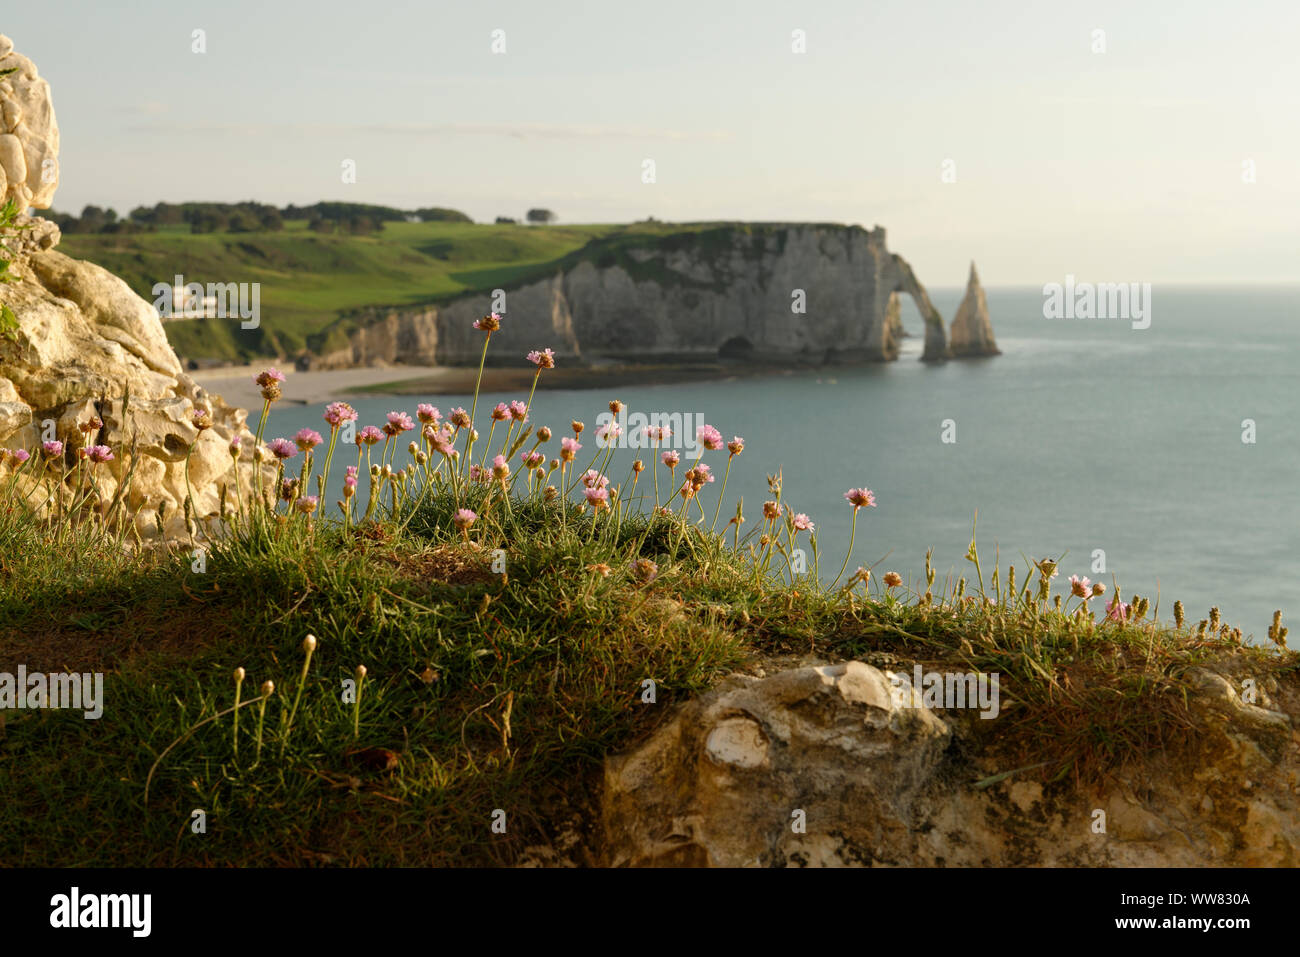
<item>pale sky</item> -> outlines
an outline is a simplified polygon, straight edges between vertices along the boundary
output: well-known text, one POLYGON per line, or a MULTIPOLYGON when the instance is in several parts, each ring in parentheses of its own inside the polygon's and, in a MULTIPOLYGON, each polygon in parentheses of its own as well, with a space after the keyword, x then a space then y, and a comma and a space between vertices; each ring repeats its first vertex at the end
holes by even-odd
POLYGON ((546 205, 565 223, 721 219, 844 222, 887 226, 890 242, 931 286, 960 285, 973 258, 988 286, 1059 281, 1068 273, 1093 281, 1295 281, 1300 237, 1300 3, 1181 0, 1111 3, 835 0, 453 2, 374 0, 43 0, 3 11, 0 27, 51 83, 62 137, 60 211, 196 200, 310 203, 322 199, 461 209, 480 222, 546 205), (341 163, 357 162, 357 184, 342 184, 341 163), (206 53, 191 52, 195 29, 206 30, 206 53), (656 183, 641 182, 645 159, 655 162, 656 183), (794 30, 805 31, 806 53, 792 52, 794 30), (492 53, 493 30, 504 31, 505 53, 492 53), (1105 53, 1093 52, 1095 30, 1104 30, 1105 53), (957 182, 941 181, 949 159, 957 182), (1242 182, 1248 160, 1257 182, 1242 182))

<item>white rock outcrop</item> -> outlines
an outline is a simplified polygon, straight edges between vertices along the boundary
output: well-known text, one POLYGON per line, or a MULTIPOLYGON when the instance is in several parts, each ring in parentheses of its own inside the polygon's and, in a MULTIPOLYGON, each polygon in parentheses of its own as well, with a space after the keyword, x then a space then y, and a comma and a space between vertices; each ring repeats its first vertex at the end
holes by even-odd
POLYGON ((48 83, 38 75, 35 65, 29 59, 14 52, 13 43, 8 37, 0 34, 0 200, 13 199, 20 208, 49 208, 59 181, 58 155, 59 149, 59 133, 52 105, 48 83))
POLYGON ((905 678, 858 661, 787 669, 762 678, 739 674, 678 708, 647 740, 605 762, 600 857, 609 866, 1295 866, 1300 862, 1300 683, 1267 678, 1255 704, 1241 701, 1229 677, 1208 671, 1191 674, 1186 690, 1199 730, 1193 754, 1153 754, 1117 770, 1103 787, 1076 788, 1071 780, 1045 784, 985 755, 968 724, 981 718, 928 708, 905 678))
MULTIPOLYGON (((101 501, 111 501, 128 475, 131 480, 122 497, 142 534, 154 532, 159 506, 166 510, 165 530, 170 537, 186 534, 182 508, 186 497, 185 464, 187 457, 194 508, 198 522, 219 511, 224 485, 229 509, 235 508, 236 488, 253 488, 252 435, 245 426, 246 413, 208 394, 185 374, 167 341, 158 312, 117 277, 97 265, 73 259, 57 251, 58 229, 43 219, 22 218, 22 231, 0 237, 15 282, 0 286, 0 300, 17 318, 17 328, 0 338, 0 448, 25 449, 38 460, 41 443, 54 438, 65 444, 64 456, 40 469, 32 462, 20 472, 19 491, 32 492, 34 483, 53 490, 64 466, 75 464, 77 449, 93 445, 110 445, 115 459, 95 468, 101 501), (191 418, 198 406, 210 410, 213 425, 200 433, 191 418), (242 439, 238 487, 229 443, 236 435, 242 439), (103 424, 89 432, 81 427, 96 420, 103 424)), ((0 79, 0 113, 9 132, 0 137, 0 164, 8 177, 4 195, 29 205, 49 207, 58 179, 39 175, 39 170, 57 168, 58 133, 48 87, 29 60, 14 53, 9 39, 0 35, 0 69, 16 66, 18 71, 0 79)), ((39 504, 49 496, 34 493, 28 501, 39 504)))

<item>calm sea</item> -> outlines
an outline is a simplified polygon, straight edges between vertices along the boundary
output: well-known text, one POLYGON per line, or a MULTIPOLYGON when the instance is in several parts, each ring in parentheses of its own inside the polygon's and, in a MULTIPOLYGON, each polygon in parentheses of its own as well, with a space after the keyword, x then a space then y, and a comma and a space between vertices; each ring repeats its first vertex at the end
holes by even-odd
MULTIPOLYGON (((1155 286, 1151 327, 1136 331, 1127 320, 1044 319, 1039 288, 988 289, 989 308, 1003 356, 930 366, 918 362, 922 327, 916 312, 903 313, 911 337, 897 363, 674 385, 539 393, 534 420, 565 435, 570 418, 584 419, 590 435, 609 398, 622 399, 631 411, 700 413, 725 434, 743 436, 747 448, 733 465, 721 525, 742 495, 751 530, 768 495, 764 474, 784 470, 784 499, 817 522, 823 576, 834 577, 847 547, 851 509, 842 493, 853 485, 872 488, 879 506, 861 512, 853 562, 919 577, 930 547, 941 577, 971 573, 964 557, 974 518, 986 571, 997 552, 1023 575, 1027 557, 1063 557, 1060 582, 1073 573, 1120 585, 1124 594, 1159 595, 1161 617, 1170 619, 1174 599, 1182 599, 1193 621, 1218 603, 1228 621, 1261 638, 1275 608, 1300 616, 1300 286, 1215 288, 1155 286)), ((319 409, 279 404, 267 435, 290 435, 305 424, 324 431, 319 409)), ((414 410, 418 397, 353 399, 363 424, 380 423, 388 409, 414 410)), ((931 296, 945 317, 954 314, 962 289, 938 289, 931 296)), ((727 454, 706 453, 720 479, 704 494, 710 519, 727 454)), ((620 481, 640 453, 620 449, 609 472, 620 481)), ((470 397, 428 397, 444 412, 470 397)), ((496 402, 526 395, 481 396, 479 414, 496 402)), ((588 440, 578 460, 584 466, 595 445, 588 440)))

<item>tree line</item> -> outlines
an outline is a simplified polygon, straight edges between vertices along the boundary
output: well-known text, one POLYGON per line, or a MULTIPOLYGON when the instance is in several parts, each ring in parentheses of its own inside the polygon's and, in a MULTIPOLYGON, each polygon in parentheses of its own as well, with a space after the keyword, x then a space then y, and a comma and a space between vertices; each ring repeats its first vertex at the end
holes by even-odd
POLYGON ((88 204, 79 215, 49 210, 41 215, 57 224, 63 233, 134 233, 155 231, 160 227, 189 225, 191 233, 276 231, 283 229, 286 221, 307 221, 309 228, 316 232, 362 234, 381 232, 386 222, 409 221, 473 222, 465 213, 450 208, 428 207, 409 211, 383 206, 337 202, 321 202, 307 206, 289 205, 283 208, 255 202, 228 203, 190 202, 177 204, 161 202, 152 207, 138 206, 123 218, 113 209, 88 204))

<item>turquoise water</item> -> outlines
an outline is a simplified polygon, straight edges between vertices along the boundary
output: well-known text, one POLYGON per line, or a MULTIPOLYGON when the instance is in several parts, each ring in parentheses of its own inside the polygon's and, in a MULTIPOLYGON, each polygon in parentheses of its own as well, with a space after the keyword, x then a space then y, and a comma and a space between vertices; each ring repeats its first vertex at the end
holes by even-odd
MULTIPOLYGON (((1193 621, 1218 604, 1229 622, 1262 637, 1275 607, 1300 616, 1300 426, 1299 422, 1300 286, 1220 288, 1154 287, 1151 328, 1135 331, 1126 320, 1044 320, 1040 289, 989 289, 988 300, 1002 357, 929 366, 919 362, 921 323, 916 313, 903 316, 913 337, 896 363, 673 385, 538 393, 534 421, 565 435, 571 417, 588 423, 587 440, 609 398, 620 398, 632 411, 701 413, 728 438, 743 435, 747 449, 733 464, 721 526, 741 495, 751 530, 767 497, 765 474, 784 469, 784 500, 817 522, 823 576, 834 577, 847 547, 851 509, 842 494, 862 484, 874 490, 879 507, 861 512, 853 562, 918 576, 931 546, 941 578, 972 571, 963 558, 978 510, 978 540, 987 570, 996 550, 1024 573, 1024 557, 1064 556, 1060 582, 1074 572, 1154 598, 1159 590, 1162 618, 1172 618, 1172 601, 1182 599, 1193 621), (1243 419, 1255 420, 1256 442, 1242 443, 1243 419), (956 442, 940 441, 945 419, 956 424, 956 442), (1093 572, 1095 549, 1105 550, 1105 574, 1093 572)), ((470 397, 356 398, 361 424, 382 423, 384 412, 430 401, 445 413, 470 397)), ((323 431, 320 409, 279 404, 266 435, 288 435, 306 424, 323 431)), ((710 519, 727 453, 705 453, 720 479, 703 494, 710 519)), ((609 472, 618 482, 643 452, 620 449, 609 472)), ((935 304, 945 316, 953 315, 962 290, 933 290, 935 304)), ((479 420, 493 403, 527 395, 483 395, 479 420)), ((588 440, 578 460, 584 466, 595 445, 588 440)))

